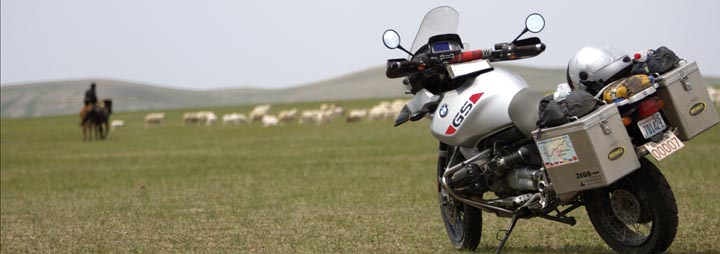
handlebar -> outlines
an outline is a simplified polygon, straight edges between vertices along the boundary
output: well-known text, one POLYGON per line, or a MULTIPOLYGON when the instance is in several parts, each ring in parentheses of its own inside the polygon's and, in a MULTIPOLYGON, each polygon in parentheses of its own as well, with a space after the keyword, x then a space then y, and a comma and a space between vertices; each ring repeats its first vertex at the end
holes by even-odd
MULTIPOLYGON (((515 60, 537 56, 546 49, 546 45, 542 43, 518 46, 510 43, 500 43, 495 45, 495 50, 491 49, 482 49, 463 52, 455 55, 450 61, 451 64, 460 63, 483 59, 486 59, 492 62, 515 60)), ((389 78, 396 78, 403 77, 423 69, 425 64, 400 58, 401 59, 389 59, 387 62, 386 76, 389 78)))
POLYGON ((518 46, 508 43, 501 43, 494 46, 495 50, 489 49, 483 49, 463 52, 455 56, 449 63, 459 63, 482 59, 488 59, 493 62, 511 60, 533 57, 538 55, 546 49, 546 45, 543 43, 533 44, 535 45, 518 46))

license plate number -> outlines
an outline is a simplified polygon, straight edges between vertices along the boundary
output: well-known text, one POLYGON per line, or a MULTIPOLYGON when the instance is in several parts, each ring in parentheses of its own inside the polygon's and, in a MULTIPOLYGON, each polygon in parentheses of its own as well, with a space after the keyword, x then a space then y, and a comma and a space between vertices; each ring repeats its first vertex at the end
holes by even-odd
POLYGON ((643 119, 638 122, 638 126, 644 138, 647 139, 661 132, 666 129, 666 125, 661 116, 659 112, 657 112, 650 117, 643 119))
POLYGON ((672 132, 668 132, 664 134, 662 141, 656 142, 650 142, 644 145, 644 146, 655 159, 659 161, 665 158, 671 154, 679 150, 684 147, 683 142, 678 139, 672 132))

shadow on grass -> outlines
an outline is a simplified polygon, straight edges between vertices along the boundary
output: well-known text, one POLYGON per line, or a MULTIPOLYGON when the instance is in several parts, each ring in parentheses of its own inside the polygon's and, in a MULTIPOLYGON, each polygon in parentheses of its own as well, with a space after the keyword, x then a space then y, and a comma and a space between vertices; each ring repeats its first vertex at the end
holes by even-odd
MULTIPOLYGON (((554 248, 539 246, 510 247, 506 246, 501 253, 506 254, 530 254, 553 253, 574 253, 581 254, 585 253, 602 254, 613 254, 618 253, 607 247, 608 248, 601 247, 582 245, 568 245, 561 248, 554 248)), ((713 254, 720 253, 720 250, 685 251, 687 250, 679 251, 673 251, 671 250, 664 253, 669 254, 713 254)), ((494 253, 497 246, 481 245, 475 253, 477 254, 494 253)))
MULTIPOLYGON (((524 254, 555 253, 577 253, 610 254, 617 253, 607 248, 583 245, 568 245, 560 248, 552 248, 544 246, 530 246, 514 247, 506 246, 501 253, 506 254, 520 253, 524 254)), ((496 246, 482 245, 475 253, 479 254, 482 253, 495 253, 496 246)))
POLYGON ((666 254, 715 254, 720 253, 720 250, 705 250, 703 251, 668 251, 664 253, 666 254))
POLYGON ((720 250, 708 250, 704 251, 698 251, 700 252, 694 251, 687 251, 675 252, 671 251, 665 253, 667 254, 715 254, 720 253, 720 250))

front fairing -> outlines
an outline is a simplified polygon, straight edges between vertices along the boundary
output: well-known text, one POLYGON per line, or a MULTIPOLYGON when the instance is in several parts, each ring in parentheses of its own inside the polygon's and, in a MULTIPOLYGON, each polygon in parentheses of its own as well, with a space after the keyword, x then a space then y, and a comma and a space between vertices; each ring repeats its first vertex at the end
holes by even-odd
MULTIPOLYGON (((431 10, 426 14, 421 23, 410 50, 414 54, 407 58, 417 62, 426 62, 427 54, 429 51, 427 44, 432 36, 446 34, 456 34, 459 21, 459 13, 451 7, 447 6, 441 6, 431 10)), ((416 73, 408 76, 403 84, 407 93, 415 93, 423 88, 427 88, 432 92, 437 94, 439 91, 423 84, 428 84, 435 83, 433 79, 429 75, 416 73)))
POLYGON ((433 9, 428 12, 421 23, 417 34, 411 48, 411 52, 415 53, 428 43, 430 37, 443 34, 456 34, 459 21, 459 15, 458 11, 451 7, 447 6, 441 6, 433 9))
MULTIPOLYGON (((409 103, 405 105, 398 115, 395 121, 395 126, 398 126, 406 122, 419 113, 432 113, 427 111, 429 110, 434 111, 435 106, 439 105, 438 100, 441 98, 426 89, 422 89, 416 93, 409 103)), ((485 72, 492 71, 493 67, 485 60, 471 62, 458 64, 452 64, 447 66, 448 72, 451 77, 456 80, 455 85, 460 86, 466 83, 465 78, 470 78, 485 72)))
MULTIPOLYGON (((402 109, 395 120, 394 126, 398 126, 410 120, 414 116, 418 116, 423 117, 428 111, 429 105, 434 103, 436 104, 439 97, 430 92, 425 89, 421 89, 423 90, 418 91, 414 96, 402 109)), ((413 120, 419 120, 419 118, 413 120)))

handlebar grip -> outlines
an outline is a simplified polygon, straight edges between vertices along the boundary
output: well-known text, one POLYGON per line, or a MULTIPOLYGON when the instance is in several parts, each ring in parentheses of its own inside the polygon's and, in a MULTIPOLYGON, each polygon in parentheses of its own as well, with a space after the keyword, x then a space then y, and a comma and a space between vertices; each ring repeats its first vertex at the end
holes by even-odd
POLYGON ((494 46, 494 50, 501 50, 505 48, 506 48, 512 44, 508 43, 496 43, 494 46))
POLYGON ((403 59, 392 59, 387 61, 386 77, 391 78, 397 78, 406 76, 411 73, 417 71, 418 65, 417 63, 403 59))

